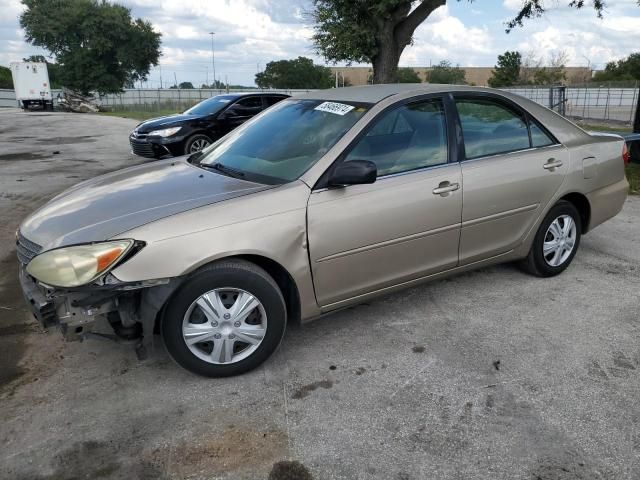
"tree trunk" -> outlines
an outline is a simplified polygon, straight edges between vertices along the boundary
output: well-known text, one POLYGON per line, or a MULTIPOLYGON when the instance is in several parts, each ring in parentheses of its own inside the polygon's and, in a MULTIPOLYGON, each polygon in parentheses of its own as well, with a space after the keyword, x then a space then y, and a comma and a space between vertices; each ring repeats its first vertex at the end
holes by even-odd
POLYGON ((395 39, 391 36, 389 39, 380 45, 378 54, 373 61, 373 84, 395 83, 399 59, 401 52, 398 47, 395 39))
POLYGON ((378 26, 379 31, 376 39, 378 54, 372 59, 373 67, 373 83, 395 83, 397 79, 398 62, 405 47, 410 44, 415 30, 432 12, 441 6, 445 5, 446 0, 421 0, 420 4, 411 12, 411 2, 407 1, 400 4, 390 17, 379 21, 378 26))

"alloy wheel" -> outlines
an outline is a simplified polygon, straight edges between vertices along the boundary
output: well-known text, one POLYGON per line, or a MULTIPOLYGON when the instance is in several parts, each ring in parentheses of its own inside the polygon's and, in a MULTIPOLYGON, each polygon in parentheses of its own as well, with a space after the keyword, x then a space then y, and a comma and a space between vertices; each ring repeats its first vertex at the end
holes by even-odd
POLYGON ((209 141, 205 139, 197 139, 191 144, 190 149, 190 153, 194 153, 202 150, 211 144, 210 143, 209 141))

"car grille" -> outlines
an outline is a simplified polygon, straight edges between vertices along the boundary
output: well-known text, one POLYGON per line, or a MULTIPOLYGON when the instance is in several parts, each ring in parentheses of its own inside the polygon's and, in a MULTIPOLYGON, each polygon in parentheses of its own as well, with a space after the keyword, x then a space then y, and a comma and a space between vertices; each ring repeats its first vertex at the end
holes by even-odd
POLYGON ((18 233, 18 237, 16 245, 18 260, 24 265, 28 264, 35 256, 41 252, 42 248, 41 246, 27 239, 20 233, 18 233))
POLYGON ((138 140, 130 137, 130 143, 133 153, 139 156, 147 157, 151 158, 155 157, 154 151, 151 144, 145 141, 138 140))

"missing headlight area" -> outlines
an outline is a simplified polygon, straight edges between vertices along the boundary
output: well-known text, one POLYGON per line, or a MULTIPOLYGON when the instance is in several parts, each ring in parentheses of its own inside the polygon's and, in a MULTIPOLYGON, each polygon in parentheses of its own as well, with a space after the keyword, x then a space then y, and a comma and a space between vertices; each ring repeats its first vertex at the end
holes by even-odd
POLYGON ((71 289, 62 289, 43 285, 21 268, 19 277, 29 308, 43 328, 59 327, 66 341, 81 341, 89 337, 98 337, 119 342, 133 342, 137 354, 140 359, 145 358, 149 348, 153 342, 153 336, 159 311, 167 299, 179 284, 181 279, 164 279, 153 281, 129 283, 114 283, 104 282, 100 285, 93 284, 71 289))

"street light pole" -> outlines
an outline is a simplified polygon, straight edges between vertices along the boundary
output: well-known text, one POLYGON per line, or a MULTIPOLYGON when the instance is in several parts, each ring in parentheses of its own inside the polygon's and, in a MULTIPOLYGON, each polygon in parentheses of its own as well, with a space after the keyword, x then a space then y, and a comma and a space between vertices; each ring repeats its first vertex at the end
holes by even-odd
POLYGON ((211 36, 211 43, 212 61, 212 65, 213 77, 214 83, 213 81, 214 88, 217 88, 216 76, 215 65, 215 55, 214 42, 214 38, 215 32, 208 32, 211 36))

